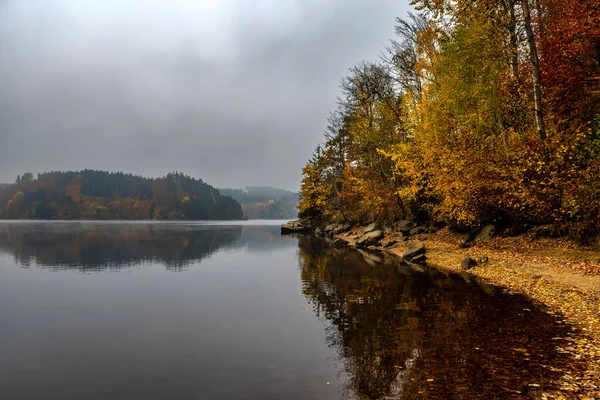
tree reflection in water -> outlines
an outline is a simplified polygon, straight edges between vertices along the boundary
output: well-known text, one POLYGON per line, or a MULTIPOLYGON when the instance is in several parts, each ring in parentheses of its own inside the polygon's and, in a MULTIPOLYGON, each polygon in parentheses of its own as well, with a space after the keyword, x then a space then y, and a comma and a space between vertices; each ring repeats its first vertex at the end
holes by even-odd
POLYGON ((271 251, 277 248, 295 246, 295 241, 280 237, 278 227, 272 226, 215 225, 191 223, 103 222, 19 222, 0 224, 0 252, 11 254, 19 265, 26 267, 32 265, 56 269, 78 269, 87 271, 102 270, 118 270, 124 267, 152 262, 164 264, 168 270, 180 271, 222 249, 242 247, 254 252, 271 251))
POLYGON ((326 327, 328 345, 336 350, 343 364, 348 382, 344 397, 366 399, 420 399, 424 398, 459 399, 538 398, 542 390, 551 391, 558 389, 556 380, 566 372, 572 372, 582 367, 581 363, 558 351, 556 346, 564 346, 572 331, 559 317, 542 312, 521 295, 509 295, 497 288, 488 286, 466 275, 446 275, 432 269, 420 273, 390 257, 379 263, 352 249, 333 250, 326 241, 304 236, 299 242, 301 275, 303 283, 303 292, 326 327))

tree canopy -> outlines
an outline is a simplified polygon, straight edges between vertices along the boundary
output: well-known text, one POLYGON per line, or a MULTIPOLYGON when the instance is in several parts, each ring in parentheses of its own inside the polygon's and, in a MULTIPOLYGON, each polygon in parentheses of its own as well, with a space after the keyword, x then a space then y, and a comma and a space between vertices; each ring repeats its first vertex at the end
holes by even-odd
POLYGON ((242 219, 243 215, 240 204, 232 198, 221 194, 218 190, 199 179, 194 178, 178 172, 170 173, 162 178, 148 178, 120 172, 110 172, 92 170, 51 172, 40 173, 35 180, 32 173, 26 173, 18 176, 15 183, 0 189, 0 218, 63 219, 190 219, 195 220, 220 219, 242 219))
POLYGON ((518 231, 536 225, 549 225, 557 232, 583 238, 597 234, 600 221, 600 5, 598 1, 558 0, 413 0, 412 4, 419 13, 397 20, 396 36, 384 50, 380 63, 358 63, 342 81, 338 107, 331 115, 324 140, 304 168, 300 200, 300 216, 322 220, 351 221, 394 220, 410 214, 440 220, 460 227, 476 227, 489 223, 501 224, 518 231))

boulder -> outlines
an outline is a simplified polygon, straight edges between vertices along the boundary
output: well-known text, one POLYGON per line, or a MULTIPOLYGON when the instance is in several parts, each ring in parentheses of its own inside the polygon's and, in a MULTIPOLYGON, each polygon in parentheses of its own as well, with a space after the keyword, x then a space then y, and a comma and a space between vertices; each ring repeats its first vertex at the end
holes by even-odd
POLYGON ((423 226, 418 226, 418 227, 411 229, 409 232, 410 235, 418 235, 427 231, 427 228, 423 226))
POLYGON ((477 262, 473 259, 471 257, 467 256, 461 262, 461 267, 464 269, 469 269, 477 265, 477 262))
POLYGON ((343 239, 337 238, 332 242, 331 246, 335 248, 340 248, 347 247, 349 243, 345 240, 343 239))
POLYGON ((339 234, 343 233, 347 231, 351 228, 351 226, 347 224, 343 224, 345 225, 339 225, 333 230, 333 234, 339 234))
POLYGON ((429 234, 425 233, 423 233, 418 235, 417 234, 416 239, 420 241, 424 241, 428 239, 429 238, 429 234))
POLYGON ((391 224, 386 224, 383 226, 383 230, 385 234, 392 234, 393 232, 393 228, 391 224))
POLYGON ((320 237, 324 235, 324 231, 321 228, 317 227, 314 232, 316 236, 320 237))
POLYGON ((377 230, 362 235, 356 242, 356 247, 365 247, 373 245, 379 245, 380 243, 381 238, 383 238, 384 234, 381 230, 377 230))
POLYGON ((420 254, 411 259, 411 262, 418 263, 426 263, 427 257, 425 254, 420 254))
POLYGON ((377 223, 370 223, 364 230, 365 235, 367 233, 369 233, 378 230, 379 228, 377 223))
POLYGON ((496 233, 496 229, 494 225, 486 225, 480 232, 476 237, 477 242, 478 241, 488 241, 493 237, 494 237, 496 233))
POLYGON ((414 221, 410 220, 402 220, 396 223, 396 231, 400 232, 404 234, 408 234, 411 230, 417 227, 417 225, 414 221))
POLYGON ((290 221, 285 224, 284 223, 281 227, 281 234, 306 233, 307 233, 311 231, 311 230, 310 226, 306 224, 299 220, 295 220, 297 221, 290 221))
POLYGON ((405 252, 402 257, 407 260, 411 260, 417 256, 423 254, 425 254, 426 250, 424 244, 419 242, 414 245, 408 248, 405 252))
POLYGON ((483 257, 479 257, 478 262, 478 263, 483 264, 488 263, 489 259, 487 256, 481 256, 483 257))
POLYGON ((337 229, 338 224, 334 224, 336 223, 328 225, 324 228, 324 232, 328 234, 331 234, 336 227, 337 229))
POLYGON ((439 226, 435 225, 430 225, 427 229, 427 233, 434 233, 440 230, 441 228, 439 226))
POLYGON ((386 248, 390 248, 398 243, 396 240, 392 240, 385 245, 386 248))

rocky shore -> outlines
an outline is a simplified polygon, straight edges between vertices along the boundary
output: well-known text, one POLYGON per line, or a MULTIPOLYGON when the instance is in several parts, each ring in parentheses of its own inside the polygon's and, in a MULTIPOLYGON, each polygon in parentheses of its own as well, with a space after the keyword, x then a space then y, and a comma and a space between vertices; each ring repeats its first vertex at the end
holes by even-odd
POLYGON ((296 221, 290 221, 285 224, 281 225, 281 233, 284 234, 296 234, 294 233, 300 234, 313 232, 310 224, 305 223, 302 221, 298 220, 296 221))
POLYGON ((324 227, 312 228, 306 221, 282 227, 282 233, 290 233, 289 228, 297 229, 293 233, 310 233, 330 241, 333 248, 354 247, 366 254, 381 252, 401 257, 412 266, 426 265, 448 273, 466 273, 509 291, 517 292, 527 295, 541 308, 562 318, 564 322, 572 327, 573 334, 570 346, 560 349, 563 353, 571 353, 575 358, 585 360, 586 369, 576 376, 566 375, 561 383, 562 389, 560 393, 547 393, 545 398, 600 399, 600 251, 558 239, 536 239, 532 233, 513 237, 505 237, 498 235, 494 226, 487 226, 476 234, 462 235, 438 226, 420 225, 409 219, 392 224, 371 224, 367 226, 353 226, 346 224, 331 224, 324 227))

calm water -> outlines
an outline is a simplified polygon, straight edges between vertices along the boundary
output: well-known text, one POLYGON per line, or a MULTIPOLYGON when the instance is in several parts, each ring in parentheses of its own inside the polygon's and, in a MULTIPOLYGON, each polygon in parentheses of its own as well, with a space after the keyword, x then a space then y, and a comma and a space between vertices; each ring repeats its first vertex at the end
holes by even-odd
POLYGON ((558 318, 536 310, 526 299, 477 282, 468 276, 448 276, 432 270, 417 271, 394 260, 351 250, 334 250, 324 241, 309 237, 280 237, 279 225, 159 223, 0 222, 0 399, 144 399, 305 399, 536 398, 541 388, 552 389, 560 368, 576 368, 575 362, 555 349, 571 332, 558 318))

